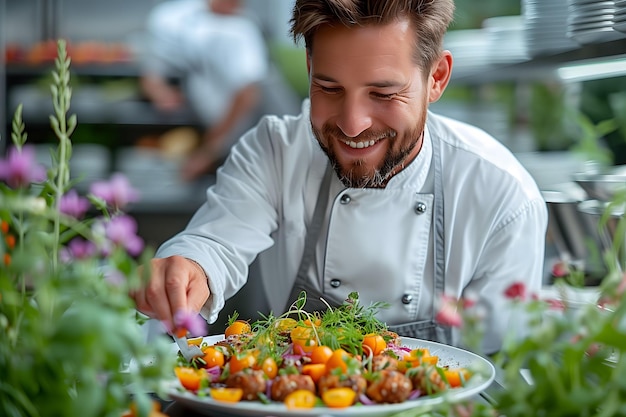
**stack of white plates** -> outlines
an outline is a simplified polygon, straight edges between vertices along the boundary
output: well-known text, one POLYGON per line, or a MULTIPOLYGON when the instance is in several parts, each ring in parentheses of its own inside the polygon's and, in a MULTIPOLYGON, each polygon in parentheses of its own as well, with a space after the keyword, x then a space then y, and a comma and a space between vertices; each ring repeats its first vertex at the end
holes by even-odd
POLYGON ((489 50, 488 49, 488 40, 485 31, 478 29, 470 29, 466 30, 455 30, 447 32, 444 39, 444 48, 450 51, 453 56, 453 76, 460 77, 468 75, 472 75, 484 70, 488 65, 489 50))
POLYGON ((618 31, 626 33, 626 0, 615 0, 615 11, 613 28, 618 31))
POLYGON ((615 0, 569 0, 568 31, 568 36, 574 40, 581 44, 585 44, 605 42, 626 37, 623 33, 614 29, 614 21, 616 10, 616 4, 615 0))
POLYGON ((496 64, 508 64, 528 60, 528 54, 526 48, 524 30, 524 21, 522 16, 517 15, 515 16, 501 16, 489 18, 483 21, 483 28, 486 32, 487 36, 489 52, 489 62, 496 64))
POLYGON ((567 12, 568 0, 522 0, 522 13, 524 20, 524 32, 527 50, 532 57, 536 56, 560 52, 577 48, 580 45, 567 36, 567 24, 568 14, 567 12))

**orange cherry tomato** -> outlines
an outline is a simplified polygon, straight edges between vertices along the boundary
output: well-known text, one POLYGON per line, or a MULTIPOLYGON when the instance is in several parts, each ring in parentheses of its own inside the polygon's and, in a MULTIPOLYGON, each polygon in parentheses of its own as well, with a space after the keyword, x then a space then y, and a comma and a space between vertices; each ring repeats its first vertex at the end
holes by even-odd
POLYGON ((346 387, 340 387, 338 388, 332 388, 325 391, 322 395, 322 400, 327 407, 332 408, 344 408, 353 405, 356 397, 356 393, 353 389, 346 387))
POLYGON ((225 363, 225 358, 224 353, 220 350, 214 347, 210 346, 202 349, 204 354, 203 359, 206 363, 205 368, 211 368, 217 366, 222 367, 225 363))
POLYGON ((262 369, 264 373, 270 380, 275 378, 277 376, 278 372, 278 366, 274 358, 270 357, 266 357, 263 361, 261 365, 261 369, 262 369))
POLYGON ((325 364, 316 363, 309 363, 311 364, 306 364, 302 366, 301 373, 305 375, 309 375, 313 380, 316 384, 322 376, 326 374, 327 369, 325 364))
POLYGON ((463 368, 456 368, 454 369, 450 369, 444 370, 444 374, 449 385, 453 388, 460 387, 464 385, 466 381, 470 378, 470 374, 468 370, 463 368))
POLYGON ((232 388, 221 387, 217 388, 210 388, 210 394, 213 399, 217 401, 228 402, 233 403, 238 402, 242 399, 243 395, 243 390, 240 388, 232 388))
POLYGON ((245 321, 241 320, 236 320, 225 329, 225 337, 228 337, 234 335, 246 334, 251 332, 251 327, 249 323, 245 321))
POLYGON ((300 389, 294 391, 286 396, 284 403, 288 409, 296 409, 311 408, 315 406, 316 402, 316 397, 314 393, 308 390, 300 389))
POLYGON ((312 350, 310 358, 312 364, 324 364, 328 362, 333 353, 333 349, 328 346, 323 345, 317 346, 312 350))
POLYGON ((373 356, 380 354, 386 347, 386 343, 382 335, 371 333, 372 334, 365 335, 362 342, 363 347, 365 352, 368 347, 371 351, 373 356))
POLYGON ((310 319, 308 319, 304 320, 304 324, 309 327, 315 326, 318 327, 321 325, 321 319, 319 318, 314 318, 313 321, 310 319))
POLYGON ((294 350, 299 353, 310 353, 318 345, 316 337, 312 327, 296 326, 291 330, 290 334, 292 342, 294 345, 294 350))
POLYGON ((199 389, 201 381, 207 377, 205 371, 201 369, 197 369, 189 367, 175 367, 175 373, 181 384, 185 388, 192 391, 195 391, 199 389))
POLYGON ((334 350, 331 356, 326 363, 327 372, 331 372, 333 370, 338 368, 341 369, 341 373, 343 374, 347 373, 348 367, 347 361, 351 358, 348 352, 341 348, 337 348, 339 349, 334 350))
POLYGON ((246 352, 243 352, 232 356, 228 363, 230 367, 230 373, 233 374, 247 368, 253 367, 256 363, 256 359, 254 353, 250 351, 246 352))

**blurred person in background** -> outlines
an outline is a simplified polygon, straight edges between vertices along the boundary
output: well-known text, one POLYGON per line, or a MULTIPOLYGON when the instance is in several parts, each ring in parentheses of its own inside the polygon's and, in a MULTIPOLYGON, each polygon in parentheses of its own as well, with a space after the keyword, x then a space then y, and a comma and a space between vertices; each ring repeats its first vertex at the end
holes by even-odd
POLYGON ((256 110, 260 101, 261 89, 258 83, 268 75, 267 47, 260 29, 256 23, 242 14, 242 0, 170 0, 156 6, 151 12, 146 22, 147 46, 142 64, 141 89, 158 109, 165 112, 180 110, 187 102, 204 127, 200 147, 180 166, 184 180, 192 180, 215 169, 225 158, 234 140, 258 120, 256 110), (180 83, 173 83, 172 79, 179 79, 180 83))

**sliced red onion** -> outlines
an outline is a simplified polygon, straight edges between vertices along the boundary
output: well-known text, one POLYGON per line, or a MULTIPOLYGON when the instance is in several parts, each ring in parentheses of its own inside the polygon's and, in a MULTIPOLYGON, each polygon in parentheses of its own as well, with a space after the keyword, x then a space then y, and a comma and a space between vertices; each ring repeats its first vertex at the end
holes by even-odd
POLYGON ((213 367, 206 369, 206 371, 209 377, 211 382, 214 382, 218 380, 221 374, 221 368, 218 366, 213 366, 213 367))
POLYGON ((419 390, 415 390, 413 391, 412 391, 407 399, 408 400, 414 400, 420 397, 421 395, 421 391, 419 390))
POLYGON ((376 402, 369 398, 366 394, 362 393, 360 394, 359 395, 359 400, 363 405, 368 406, 372 405, 376 405, 376 402))
POLYGON ((273 379, 268 379, 266 382, 266 387, 265 394, 268 399, 271 399, 271 388, 273 383, 273 379))

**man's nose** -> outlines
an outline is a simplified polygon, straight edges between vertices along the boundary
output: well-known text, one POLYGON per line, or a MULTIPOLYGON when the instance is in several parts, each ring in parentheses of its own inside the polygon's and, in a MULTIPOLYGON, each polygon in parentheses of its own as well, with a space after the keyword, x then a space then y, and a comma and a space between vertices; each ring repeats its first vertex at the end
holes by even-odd
POLYGON ((346 136, 354 138, 372 126, 372 119, 369 106, 357 98, 344 97, 337 123, 338 126, 346 136))

